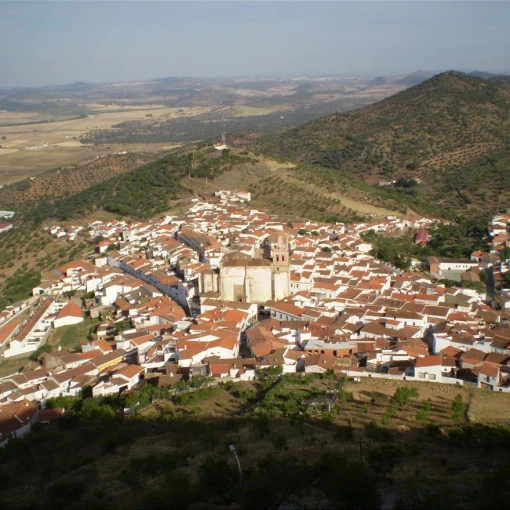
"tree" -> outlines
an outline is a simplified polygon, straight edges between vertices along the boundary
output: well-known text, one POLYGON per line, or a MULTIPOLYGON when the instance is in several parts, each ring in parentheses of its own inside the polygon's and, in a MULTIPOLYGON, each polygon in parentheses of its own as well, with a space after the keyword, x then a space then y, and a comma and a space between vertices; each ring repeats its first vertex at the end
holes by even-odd
POLYGON ((262 438, 268 437, 269 436, 271 432, 269 422, 269 420, 267 416, 262 415, 262 416, 255 418, 254 422, 253 422, 255 430, 257 431, 258 435, 262 438))
POLYGON ((258 469, 249 476, 243 487, 243 495, 249 504, 257 508, 279 508, 290 494, 297 496, 304 490, 309 479, 307 467, 292 457, 291 458, 277 459, 273 456, 269 455, 259 462, 258 469))
POLYGON ((209 457, 199 465, 198 471, 200 488, 204 491, 207 496, 222 496, 226 503, 230 502, 233 491, 237 488, 239 481, 239 474, 237 466, 234 466, 223 459, 216 459, 209 457))
POLYGON ((425 424, 427 421, 429 414, 431 410, 431 407, 430 398, 417 413, 416 418, 420 423, 425 424))
POLYGON ((464 413, 466 408, 466 404, 464 403, 461 394, 457 395, 452 403, 453 418, 455 422, 459 422, 462 417, 464 413))
POLYGON ((288 443, 287 438, 285 434, 277 434, 272 438, 272 442, 275 448, 280 451, 284 450, 288 450, 288 443))
POLYGON ((87 418, 96 419, 100 421, 107 421, 115 419, 116 416, 114 410, 110 406, 101 404, 99 398, 89 398, 84 400, 81 410, 82 414, 87 418))
POLYGON ((337 454, 325 454, 315 466, 315 482, 323 491, 332 506, 337 509, 344 510, 372 510, 381 506, 381 497, 377 485, 377 480, 373 472, 359 462, 352 462, 337 454))
POLYGON ((283 366, 273 366, 268 368, 257 369, 256 372, 257 377, 261 383, 271 382, 279 378, 283 373, 283 366))
POLYGON ((377 477, 382 478, 387 478, 394 469, 402 462, 403 456, 401 449, 391 444, 386 444, 370 450, 368 454, 367 459, 369 465, 377 477))
POLYGON ((200 388, 206 385, 209 381, 209 380, 206 376, 200 375, 195 375, 197 376, 193 376, 189 383, 192 388, 200 388))
POLYGON ((416 398, 420 395, 417 389, 412 387, 398 387, 395 393, 391 400, 396 404, 401 407, 403 407, 409 402, 411 398, 416 398))

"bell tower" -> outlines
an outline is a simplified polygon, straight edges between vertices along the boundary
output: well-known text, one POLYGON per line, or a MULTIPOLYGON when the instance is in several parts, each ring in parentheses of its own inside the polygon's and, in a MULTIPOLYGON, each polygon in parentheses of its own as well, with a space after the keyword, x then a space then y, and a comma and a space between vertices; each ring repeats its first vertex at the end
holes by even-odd
POLYGON ((282 236, 278 236, 277 242, 271 244, 271 254, 272 266, 274 270, 279 271, 284 270, 288 270, 289 266, 289 245, 287 237, 282 236))

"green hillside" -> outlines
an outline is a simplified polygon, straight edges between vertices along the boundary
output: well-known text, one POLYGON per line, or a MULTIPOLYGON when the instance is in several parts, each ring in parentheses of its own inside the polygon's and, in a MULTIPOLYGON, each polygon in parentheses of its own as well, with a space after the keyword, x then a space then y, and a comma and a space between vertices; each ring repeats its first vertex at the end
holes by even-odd
POLYGON ((474 509, 507 508, 510 493, 506 468, 510 444, 510 428, 503 423, 508 417, 508 395, 436 384, 369 380, 354 384, 331 373, 280 376, 271 368, 257 381, 206 386, 207 379, 197 376, 190 383, 177 382, 180 393, 148 384, 130 394, 93 398, 55 398, 49 406, 70 408, 74 414, 48 425, 38 423, 24 439, 12 441, 0 453, 0 508, 200 509, 326 508, 370 510, 380 508, 457 508, 474 509), (135 412, 124 417, 116 410, 127 406, 135 412), (230 444, 235 446, 242 472, 230 450, 230 444), (332 389, 336 397, 330 408, 332 389))
POLYGON ((508 79, 498 78, 486 80, 456 72, 447 72, 434 77, 382 101, 358 110, 329 116, 257 142, 258 149, 274 156, 336 170, 341 174, 375 186, 381 181, 399 181, 397 186, 389 187, 394 196, 402 196, 415 209, 425 212, 452 209, 456 212, 510 206, 510 85, 508 79))
MULTIPOLYGON (((91 174, 89 186, 76 193, 70 192, 65 196, 57 190, 53 196, 48 194, 20 193, 31 186, 29 179, 6 187, 0 193, 0 207, 8 209, 12 207, 18 214, 16 220, 25 223, 40 223, 47 220, 63 221, 82 217, 100 210, 137 219, 148 219, 170 209, 173 203, 189 195, 190 191, 180 182, 186 177, 212 179, 231 169, 236 165, 250 163, 254 159, 225 151, 221 153, 205 146, 200 149, 178 151, 132 169, 101 182, 95 182, 91 174)), ((54 189, 62 175, 66 177, 77 174, 63 170, 46 173, 45 190, 54 189)))

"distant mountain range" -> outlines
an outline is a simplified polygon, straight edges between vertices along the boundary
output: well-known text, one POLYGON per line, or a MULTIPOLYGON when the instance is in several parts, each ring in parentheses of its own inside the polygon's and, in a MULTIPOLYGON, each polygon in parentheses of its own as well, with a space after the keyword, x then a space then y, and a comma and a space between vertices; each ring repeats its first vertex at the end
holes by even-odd
POLYGON ((425 71, 419 70, 401 79, 397 80, 397 83, 410 87, 417 85, 428 79, 432 77, 436 73, 425 71))
MULTIPOLYGON (((417 180, 394 191, 399 198, 419 210, 440 213, 456 213, 473 214, 480 209, 487 210, 510 205, 510 77, 487 76, 484 72, 484 78, 452 71, 439 74, 377 103, 353 111, 331 115, 286 131, 282 134, 264 137, 256 142, 258 149, 270 155, 337 170, 339 176, 346 176, 374 186, 383 181, 401 180, 401 185, 417 180)), ((407 83, 425 77, 421 71, 402 79, 407 83)))

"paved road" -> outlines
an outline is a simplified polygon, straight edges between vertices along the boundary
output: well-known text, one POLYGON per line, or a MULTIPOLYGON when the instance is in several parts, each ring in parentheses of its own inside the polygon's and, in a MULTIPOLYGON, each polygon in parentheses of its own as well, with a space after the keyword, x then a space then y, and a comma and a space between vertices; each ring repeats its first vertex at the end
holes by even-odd
POLYGON ((494 282, 494 278, 493 269, 492 267, 487 270, 487 279, 486 283, 487 293, 487 298, 494 308, 494 301, 496 293, 494 282))

